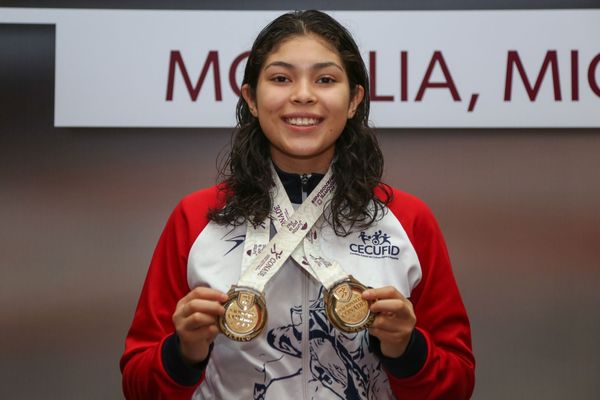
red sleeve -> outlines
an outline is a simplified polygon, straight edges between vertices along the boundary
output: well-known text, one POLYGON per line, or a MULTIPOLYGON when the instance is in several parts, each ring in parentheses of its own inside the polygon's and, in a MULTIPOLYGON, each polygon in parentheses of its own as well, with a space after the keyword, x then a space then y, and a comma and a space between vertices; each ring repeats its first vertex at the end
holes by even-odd
POLYGON ((422 279, 411 294, 417 320, 416 327, 425 339, 427 346, 427 355, 424 365, 415 375, 405 378, 397 378, 388 374, 395 395, 400 399, 450 399, 457 400, 470 398, 474 385, 474 374, 475 362, 471 346, 471 337, 469 321, 453 273, 447 249, 440 228, 428 207, 418 199, 398 191, 394 191, 394 198, 389 207, 403 225, 417 253, 422 268, 422 279))
POLYGON ((187 281, 187 263, 189 251, 196 238, 208 222, 206 217, 207 205, 214 203, 214 191, 208 190, 190 195, 181 201, 171 215, 161 235, 152 258, 131 327, 126 338, 125 350, 120 362, 120 366, 123 377, 123 391, 127 399, 190 399, 201 380, 190 386, 182 385, 173 380, 165 368, 162 355, 163 344, 175 332, 172 318, 177 302, 189 292, 187 281))

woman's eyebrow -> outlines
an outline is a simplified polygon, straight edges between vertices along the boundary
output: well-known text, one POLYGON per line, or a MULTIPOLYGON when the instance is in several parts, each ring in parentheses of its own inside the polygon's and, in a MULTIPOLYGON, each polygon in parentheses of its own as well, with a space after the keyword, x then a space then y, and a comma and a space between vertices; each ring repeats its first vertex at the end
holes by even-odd
MULTIPOLYGON (((314 70, 318 70, 333 66, 337 68, 343 72, 343 68, 337 63, 330 61, 332 62, 322 62, 313 64, 310 69, 314 70)), ((281 67, 293 70, 298 68, 294 65, 283 61, 273 61, 264 67, 264 71, 265 70, 271 67, 281 67)))

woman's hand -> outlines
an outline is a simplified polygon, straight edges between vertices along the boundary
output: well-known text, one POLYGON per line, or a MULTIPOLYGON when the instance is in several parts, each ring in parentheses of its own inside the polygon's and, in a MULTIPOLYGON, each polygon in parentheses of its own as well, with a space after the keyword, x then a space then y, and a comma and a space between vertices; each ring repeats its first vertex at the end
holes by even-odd
POLYGON ((374 302, 369 309, 377 315, 369 330, 370 334, 377 337, 380 341, 381 345, 381 351, 386 357, 395 358, 401 356, 405 351, 408 345, 416 323, 416 318, 412 303, 399 292, 398 290, 391 286, 365 290, 362 294, 362 298, 374 302))
POLYGON ((219 332, 217 324, 218 317, 224 314, 224 308, 222 304, 228 299, 226 294, 213 288, 203 287, 197 287, 191 291, 178 302, 172 318, 180 343, 180 351, 183 358, 188 364, 194 364, 205 360, 208 355, 210 345, 219 332))

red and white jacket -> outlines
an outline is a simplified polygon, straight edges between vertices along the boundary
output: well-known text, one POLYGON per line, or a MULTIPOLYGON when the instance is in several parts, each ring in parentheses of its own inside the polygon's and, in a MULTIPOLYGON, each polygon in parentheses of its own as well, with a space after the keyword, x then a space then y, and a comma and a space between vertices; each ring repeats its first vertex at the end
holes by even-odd
POLYGON ((392 285, 412 301, 417 319, 417 325, 405 354, 393 360, 380 354, 378 340, 366 331, 350 334, 338 331, 327 319, 323 302, 323 287, 290 258, 267 285, 265 291, 268 314, 267 326, 258 337, 247 343, 234 342, 222 335, 217 336, 208 359, 196 367, 188 367, 180 358, 172 318, 177 302, 196 286, 209 286, 225 292, 239 279, 246 226, 222 226, 207 220, 207 210, 224 205, 222 195, 216 186, 189 195, 180 202, 171 215, 156 247, 122 357, 123 390, 128 399, 301 399, 468 399, 474 387, 474 364, 468 318, 457 287, 442 234, 432 214, 425 204, 411 195, 395 190, 384 217, 367 229, 341 238, 326 226, 320 235, 322 253, 328 258, 337 260, 345 270, 363 284, 373 287, 392 285))

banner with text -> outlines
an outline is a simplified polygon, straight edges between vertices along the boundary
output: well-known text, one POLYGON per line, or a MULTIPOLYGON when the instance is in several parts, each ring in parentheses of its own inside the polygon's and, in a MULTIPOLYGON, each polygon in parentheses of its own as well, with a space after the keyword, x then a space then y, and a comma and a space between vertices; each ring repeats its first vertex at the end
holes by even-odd
MULTIPOLYGON (((505 11, 335 11, 330 13, 351 31, 360 47, 370 75, 371 95, 371 121, 376 128, 431 127, 600 127, 600 10, 509 10, 505 11)), ((235 122, 235 108, 248 52, 258 31, 282 11, 197 11, 0 8, 0 23, 56 24, 55 126, 64 127, 232 127, 235 122)))

